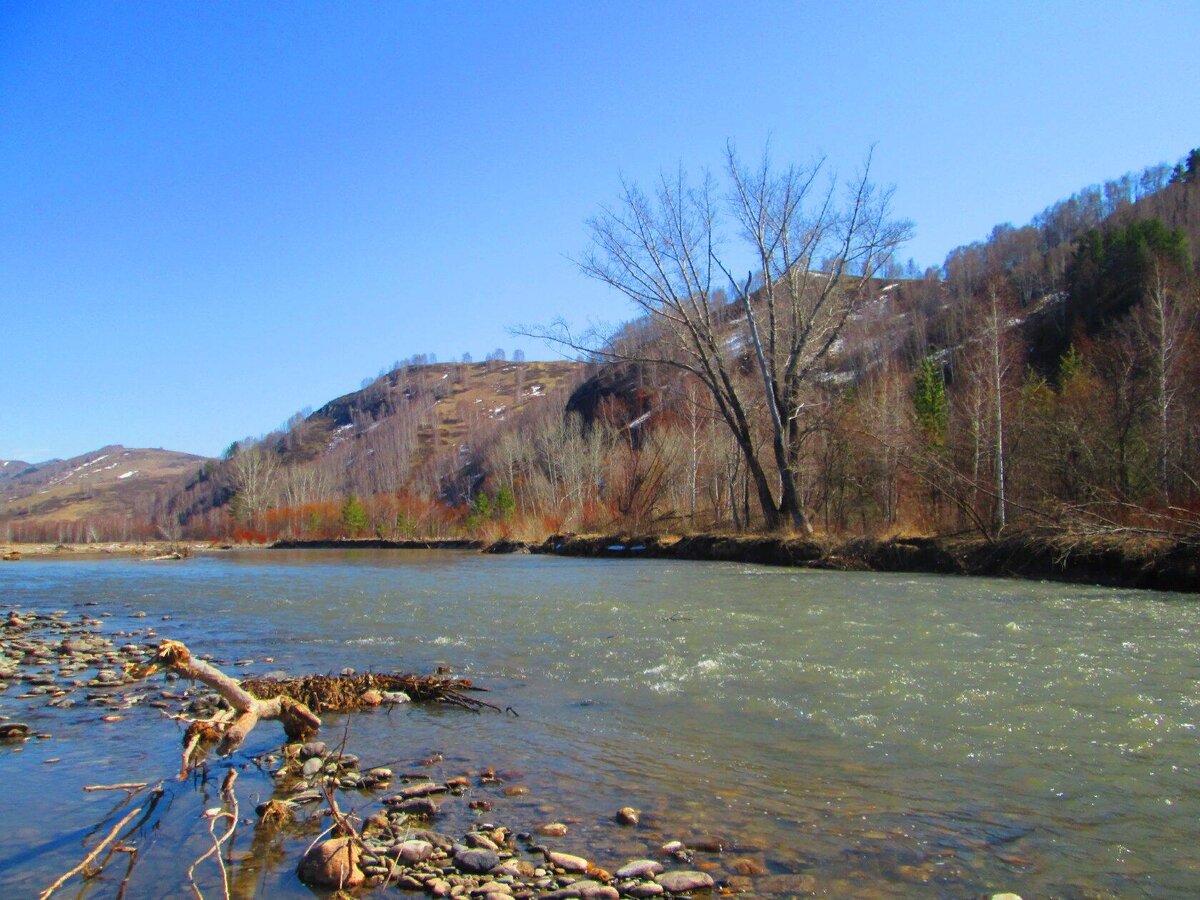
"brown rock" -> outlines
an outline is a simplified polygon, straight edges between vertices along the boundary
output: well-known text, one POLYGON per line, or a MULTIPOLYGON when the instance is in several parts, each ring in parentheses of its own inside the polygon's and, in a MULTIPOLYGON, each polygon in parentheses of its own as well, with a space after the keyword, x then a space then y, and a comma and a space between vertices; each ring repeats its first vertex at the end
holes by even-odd
POLYGON ((930 881, 931 875, 930 871, 924 866, 901 865, 897 867, 897 874, 902 881, 913 884, 926 884, 930 881))
POLYGON ((568 833, 568 826, 560 822, 555 822, 539 826, 536 830, 538 834, 551 837, 561 837, 568 833))
POLYGON ((615 816, 616 821, 620 824, 628 826, 635 826, 639 824, 640 818, 640 812, 634 808, 626 806, 618 810, 615 816))
POLYGON ((350 838, 334 838, 323 842, 312 848, 304 857, 299 868, 299 877, 304 883, 315 886, 339 889, 358 886, 365 880, 365 876, 359 865, 360 851, 350 838))
POLYGON ((733 861, 730 865, 730 869, 738 875, 754 877, 764 876, 768 874, 768 870, 763 864, 756 860, 749 858, 740 858, 733 861))

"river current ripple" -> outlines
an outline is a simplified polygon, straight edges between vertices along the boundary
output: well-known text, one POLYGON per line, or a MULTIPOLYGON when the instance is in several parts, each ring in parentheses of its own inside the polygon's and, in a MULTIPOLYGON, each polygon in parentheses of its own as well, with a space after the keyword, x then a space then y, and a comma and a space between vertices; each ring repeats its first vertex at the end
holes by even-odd
MULTIPOLYGON (((267 551, 207 556, 175 563, 38 560, 0 566, 3 607, 102 615, 107 630, 157 629, 246 673, 363 670, 430 671, 441 664, 492 689, 487 699, 518 714, 482 715, 426 707, 328 718, 324 737, 342 735, 363 761, 403 768, 437 751, 446 777, 492 765, 530 791, 497 800, 491 817, 519 830, 557 819, 571 825, 560 846, 612 869, 674 838, 693 843, 716 837, 736 851, 697 857, 718 876, 734 874, 731 859, 749 859, 769 874, 751 879, 756 894, 786 895, 808 890, 843 896, 967 896, 1004 889, 1028 896, 1194 896, 1200 883, 1197 765, 1200 716, 1200 606, 1185 596, 1006 580, 820 572, 717 563, 614 561, 407 551, 267 551), (629 805, 644 811, 639 829, 620 828, 611 821, 616 808, 629 805)), ((80 794, 83 783, 163 777, 177 764, 177 730, 154 709, 136 707, 123 723, 99 726, 95 712, 24 705, 0 693, 0 711, 55 737, 0 751, 3 808, 23 811, 0 850, 0 893, 24 896, 72 866, 114 798, 80 794)), ((196 816, 212 801, 216 786, 198 784, 171 794, 173 806, 138 865, 137 896, 175 896, 180 858, 199 856, 208 837, 196 816)), ((243 890, 269 896, 311 896, 293 874, 295 845, 265 847, 246 837, 234 857, 243 890)), ((250 768, 242 780, 257 801, 270 795, 270 782, 250 768)), ((250 752, 270 748, 279 735, 263 726, 252 737, 250 752)), ((439 825, 449 832, 473 819, 464 806, 439 825)))

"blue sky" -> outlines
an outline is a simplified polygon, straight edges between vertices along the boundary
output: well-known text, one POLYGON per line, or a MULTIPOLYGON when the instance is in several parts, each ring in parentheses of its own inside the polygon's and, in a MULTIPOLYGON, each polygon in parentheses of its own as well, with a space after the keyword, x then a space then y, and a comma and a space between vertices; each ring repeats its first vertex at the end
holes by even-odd
POLYGON ((718 168, 727 139, 755 156, 769 136, 776 159, 804 161, 821 152, 844 172, 856 167, 874 142, 876 180, 895 185, 896 211, 915 222, 916 236, 904 254, 927 266, 1004 221, 1020 222, 1086 184, 1181 156, 1200 141, 1195 82, 1200 17, 1191 3, 248 3, 3 3, 0 15, 0 459, 68 457, 114 442, 216 454, 233 439, 269 431, 295 412, 345 393, 398 358, 429 352, 444 360, 521 347, 530 358, 550 358, 549 349, 507 331, 519 323, 623 321, 631 312, 621 299, 581 276, 570 259, 586 247, 585 218, 617 196, 620 176, 644 183, 665 167, 718 168))

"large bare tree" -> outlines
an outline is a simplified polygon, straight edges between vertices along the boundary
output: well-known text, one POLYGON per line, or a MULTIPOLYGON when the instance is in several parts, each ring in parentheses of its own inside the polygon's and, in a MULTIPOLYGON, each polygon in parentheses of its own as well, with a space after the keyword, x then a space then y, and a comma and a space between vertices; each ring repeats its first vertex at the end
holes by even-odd
POLYGON ((561 324, 544 335, 605 359, 669 365, 693 374, 708 391, 717 414, 732 432, 751 477, 768 528, 812 529, 802 503, 798 465, 805 428, 805 403, 815 379, 826 370, 846 323, 875 294, 873 278, 911 231, 909 224, 891 217, 891 191, 877 189, 870 180, 870 157, 857 177, 842 184, 820 158, 809 165, 775 168, 766 152, 757 166, 747 168, 730 145, 726 152, 724 188, 708 173, 694 186, 683 171, 661 176, 652 197, 627 182, 619 202, 588 221, 593 246, 579 264, 585 273, 625 294, 649 322, 637 340, 609 341, 598 347, 573 337, 561 324), (751 267, 748 278, 734 275, 751 267))

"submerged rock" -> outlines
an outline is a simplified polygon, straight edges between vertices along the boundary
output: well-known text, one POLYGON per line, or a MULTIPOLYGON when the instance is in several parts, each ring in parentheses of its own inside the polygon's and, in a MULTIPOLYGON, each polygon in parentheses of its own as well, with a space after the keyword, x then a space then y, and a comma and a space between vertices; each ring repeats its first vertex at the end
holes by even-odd
POLYGON ((620 824, 628 826, 635 826, 639 824, 640 818, 640 812, 634 808, 626 806, 618 810, 615 816, 616 821, 620 824))
POLYGON ((8 722, 4 723, 0 723, 0 740, 11 741, 17 741, 26 739, 30 733, 30 727, 26 724, 19 722, 8 722))

